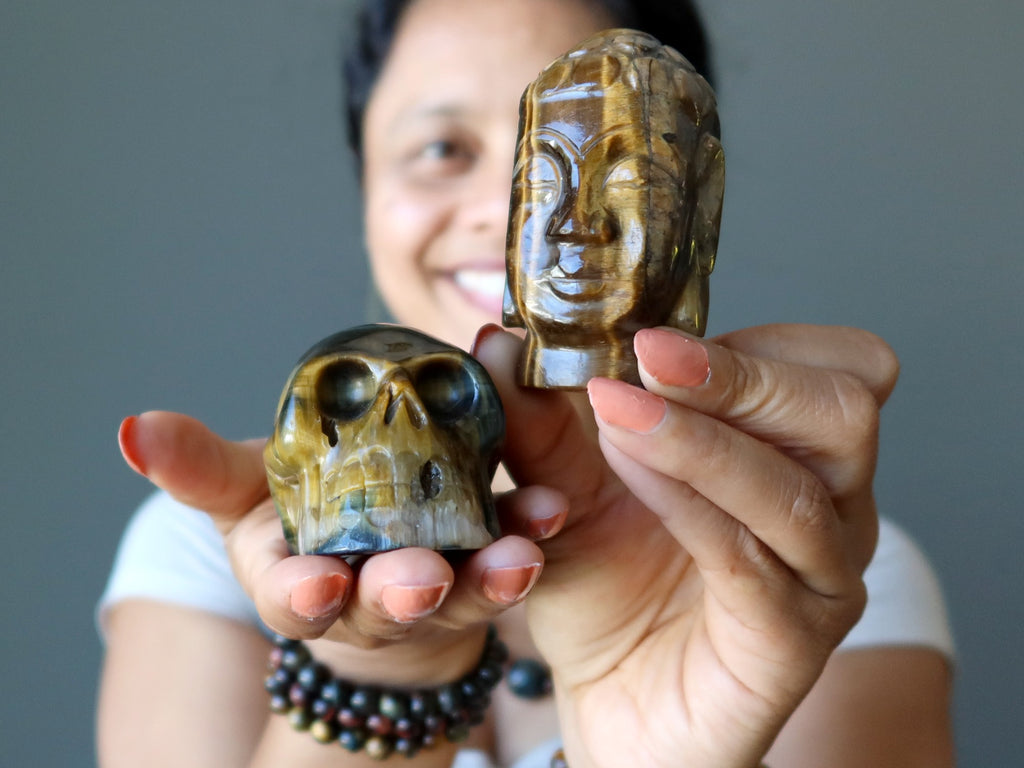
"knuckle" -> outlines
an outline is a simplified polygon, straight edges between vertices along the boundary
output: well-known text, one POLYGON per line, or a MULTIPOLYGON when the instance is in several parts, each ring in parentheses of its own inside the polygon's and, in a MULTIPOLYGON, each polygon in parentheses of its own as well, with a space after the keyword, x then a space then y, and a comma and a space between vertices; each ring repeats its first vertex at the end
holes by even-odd
POLYGON ((876 443, 879 430, 880 416, 879 406, 873 394, 860 380, 850 375, 843 374, 834 376, 834 393, 838 411, 838 419, 842 442, 852 447, 855 451, 860 452, 876 443))
POLYGON ((729 471, 736 460, 734 440, 731 430, 720 423, 715 421, 709 421, 701 428, 695 428, 695 439, 692 444, 694 453, 694 459, 707 473, 716 474, 729 471))
POLYGON ((835 523, 835 517, 832 502, 828 491, 818 478, 808 471, 800 472, 796 488, 788 503, 788 513, 785 517, 786 529, 804 535, 820 536, 832 533, 835 523))
POLYGON ((729 356, 730 364, 724 381, 719 381, 718 408, 720 412, 729 414, 730 418, 743 419, 753 414, 769 410, 778 390, 763 368, 765 361, 760 361, 740 353, 733 352, 729 356))

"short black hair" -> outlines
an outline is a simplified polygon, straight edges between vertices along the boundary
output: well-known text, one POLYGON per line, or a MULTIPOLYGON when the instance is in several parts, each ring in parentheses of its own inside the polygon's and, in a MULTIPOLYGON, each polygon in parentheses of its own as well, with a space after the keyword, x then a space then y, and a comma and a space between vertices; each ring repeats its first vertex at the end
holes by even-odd
MULTIPOLYGON (((373 87, 388 55, 401 17, 411 0, 365 0, 357 18, 355 39, 344 61, 343 70, 345 89, 345 116, 349 144, 361 164, 363 146, 362 127, 364 113, 373 87)), ((709 46, 702 22, 694 6, 687 0, 591 0, 594 6, 610 15, 617 26, 633 28, 655 36, 662 43, 675 49, 685 57, 706 80, 712 82, 709 46)))

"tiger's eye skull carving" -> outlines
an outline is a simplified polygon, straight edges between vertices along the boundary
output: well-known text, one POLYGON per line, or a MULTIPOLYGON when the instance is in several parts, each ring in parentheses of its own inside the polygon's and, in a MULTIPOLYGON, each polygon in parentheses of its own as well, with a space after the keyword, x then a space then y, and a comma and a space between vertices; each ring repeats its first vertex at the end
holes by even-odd
POLYGON ((497 391, 483 367, 466 353, 416 331, 391 325, 366 325, 341 332, 319 342, 302 357, 290 377, 281 398, 275 430, 264 451, 269 484, 290 549, 297 554, 353 554, 385 551, 408 546, 420 546, 438 550, 481 548, 500 535, 490 487, 504 433, 504 417, 497 391))

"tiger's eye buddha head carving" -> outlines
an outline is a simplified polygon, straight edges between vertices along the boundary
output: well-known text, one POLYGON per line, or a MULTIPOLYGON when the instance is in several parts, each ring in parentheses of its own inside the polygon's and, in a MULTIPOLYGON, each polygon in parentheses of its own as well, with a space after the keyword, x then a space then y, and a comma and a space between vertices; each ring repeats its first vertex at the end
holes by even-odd
POLYGON ((298 554, 352 554, 384 551, 407 546, 420 546, 439 550, 481 548, 500 535, 490 487, 504 433, 504 417, 497 391, 483 367, 466 353, 421 333, 397 326, 367 325, 341 332, 319 342, 302 357, 284 387, 273 436, 263 451, 270 487, 291 550, 298 554))
POLYGON ((666 324, 701 335, 706 325, 709 277, 716 253, 724 183, 724 165, 714 93, 681 54, 645 34, 629 30, 611 30, 596 35, 548 66, 526 90, 522 100, 507 242, 507 285, 504 324, 527 329, 527 342, 520 372, 523 385, 555 388, 582 388, 592 376, 607 376, 639 383, 631 337, 640 328, 666 324))

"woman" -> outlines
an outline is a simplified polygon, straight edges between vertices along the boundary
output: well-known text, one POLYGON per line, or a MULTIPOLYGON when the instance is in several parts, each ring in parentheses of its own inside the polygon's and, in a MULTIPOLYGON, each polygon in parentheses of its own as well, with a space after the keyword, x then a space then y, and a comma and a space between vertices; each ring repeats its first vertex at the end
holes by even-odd
MULTIPOLYGON (((103 606, 108 653, 102 684, 98 745, 104 766, 354 766, 376 764, 366 753, 322 745, 267 712, 263 678, 270 642, 257 623, 299 639, 337 676, 375 685, 430 687, 456 679, 477 664, 488 622, 495 620, 514 657, 542 656, 553 670, 555 698, 527 704, 498 689, 486 723, 472 733, 476 754, 444 741, 401 764, 445 767, 489 753, 498 764, 546 765, 552 748, 537 745, 560 734, 573 768, 716 766, 950 766, 948 640, 940 609, 917 620, 898 607, 936 601, 927 569, 897 531, 883 525, 884 558, 875 565, 867 617, 833 655, 865 607, 864 573, 879 529, 872 494, 878 410, 895 384, 898 366, 888 346, 870 334, 848 329, 785 325, 750 329, 703 341, 665 329, 638 333, 636 348, 647 392, 598 379, 589 388, 589 407, 558 394, 520 391, 511 378, 520 341, 487 325, 473 347, 501 389, 508 420, 506 463, 519 488, 501 499, 504 537, 455 568, 436 553, 413 549, 371 556, 356 573, 334 558, 288 557, 266 486, 259 442, 229 443, 184 416, 153 413, 125 420, 120 439, 128 463, 170 494, 151 501, 130 529, 103 606), (205 517, 206 513, 223 535, 223 552, 205 517)), ((657 15, 658 4, 548 0, 415 0, 395 10, 378 3, 376 30, 361 46, 363 64, 354 66, 354 125, 366 204, 367 240, 375 282, 396 319, 467 349, 479 327, 500 317, 510 176, 519 94, 542 67, 592 33, 611 26, 642 25, 696 61, 703 55, 695 18, 680 43, 664 35, 667 26, 638 13, 657 15)))

